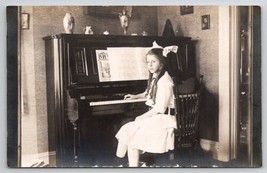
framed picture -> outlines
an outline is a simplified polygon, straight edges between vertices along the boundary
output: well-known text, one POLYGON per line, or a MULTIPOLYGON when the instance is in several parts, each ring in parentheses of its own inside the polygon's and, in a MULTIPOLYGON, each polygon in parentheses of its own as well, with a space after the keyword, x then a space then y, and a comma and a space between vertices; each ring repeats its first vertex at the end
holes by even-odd
MULTIPOLYGON (((89 6, 87 9, 87 14, 93 16, 108 18, 117 18, 120 13, 122 13, 123 10, 126 10, 129 17, 133 17, 133 6, 89 6)), ((136 17, 136 7, 135 9, 135 13, 134 17, 136 17)))
POLYGON ((27 13, 22 13, 21 16, 21 28, 24 29, 29 29, 29 14, 27 13))
POLYGON ((180 9, 180 13, 181 15, 192 14, 193 12, 193 6, 181 6, 180 9))
POLYGON ((201 24, 202 30, 209 29, 210 29, 210 15, 204 15, 202 16, 201 17, 201 24))

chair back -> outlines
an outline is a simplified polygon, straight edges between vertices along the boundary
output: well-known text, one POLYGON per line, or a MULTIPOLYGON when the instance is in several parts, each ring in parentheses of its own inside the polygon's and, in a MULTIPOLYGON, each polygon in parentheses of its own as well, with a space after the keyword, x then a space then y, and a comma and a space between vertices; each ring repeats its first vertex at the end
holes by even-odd
POLYGON ((176 142, 175 146, 180 147, 192 147, 196 144, 198 135, 198 127, 199 107, 200 107, 201 85, 203 76, 202 75, 199 81, 199 84, 195 92, 191 93, 179 93, 177 89, 177 85, 174 86, 175 104, 175 112, 177 124, 177 129, 175 132, 176 138, 175 142, 176 142))

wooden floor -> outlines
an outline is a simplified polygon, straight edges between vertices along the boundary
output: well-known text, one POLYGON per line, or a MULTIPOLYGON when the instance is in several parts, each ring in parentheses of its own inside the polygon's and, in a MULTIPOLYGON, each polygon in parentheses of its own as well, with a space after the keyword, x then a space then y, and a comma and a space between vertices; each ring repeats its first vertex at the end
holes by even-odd
MULTIPOLYGON (((212 154, 208 152, 204 151, 199 146, 194 150, 186 148, 176 149, 174 152, 174 159, 171 163, 169 153, 159 154, 149 154, 147 153, 140 155, 140 167, 180 167, 184 168, 189 167, 199 167, 203 168, 218 167, 248 167, 248 163, 244 161, 238 160, 233 160, 229 162, 223 162, 213 159, 212 154)), ((110 145, 104 141, 98 141, 101 139, 97 140, 91 141, 91 144, 87 146, 86 152, 80 153, 79 164, 75 166, 82 167, 128 167, 128 163, 127 156, 122 159, 117 158, 115 154, 116 150, 116 145, 110 143, 110 145), (104 143, 109 145, 101 145, 104 143)))
MULTIPOLYGON (((116 131, 113 126, 108 126, 108 123, 97 124, 93 124, 89 121, 84 127, 82 139, 82 142, 78 150, 78 163, 74 164, 72 163, 66 163, 65 167, 128 167, 128 161, 127 156, 122 159, 117 158, 116 155, 117 140, 115 136, 116 131)), ((218 167, 249 167, 249 165, 246 161, 242 160, 233 160, 229 162, 221 162, 217 160, 213 159, 212 154, 201 149, 198 144, 195 150, 184 148, 179 148, 174 151, 174 159, 172 163, 169 157, 169 153, 159 154, 153 154, 153 158, 150 154, 145 154, 141 155, 140 162, 148 162, 147 167, 199 167, 203 168, 218 167)), ((70 158, 66 158, 66 160, 72 160, 73 156, 70 155, 70 158)), ((144 166, 146 164, 141 164, 144 166)))

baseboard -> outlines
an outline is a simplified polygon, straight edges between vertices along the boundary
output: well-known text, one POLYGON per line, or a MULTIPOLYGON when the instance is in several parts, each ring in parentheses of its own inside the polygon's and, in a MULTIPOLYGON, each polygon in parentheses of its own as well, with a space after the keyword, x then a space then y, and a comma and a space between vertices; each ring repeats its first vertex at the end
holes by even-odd
POLYGON ((205 139, 201 139, 200 141, 200 145, 203 150, 210 152, 212 152, 213 158, 217 160, 218 160, 219 157, 218 156, 219 143, 218 142, 205 139))
POLYGON ((51 151, 53 152, 47 152, 34 154, 28 155, 22 155, 21 162, 21 167, 32 167, 34 165, 38 165, 43 162, 42 166, 43 165, 47 165, 49 166, 51 161, 50 160, 49 158, 54 157, 56 155, 55 151, 51 151))

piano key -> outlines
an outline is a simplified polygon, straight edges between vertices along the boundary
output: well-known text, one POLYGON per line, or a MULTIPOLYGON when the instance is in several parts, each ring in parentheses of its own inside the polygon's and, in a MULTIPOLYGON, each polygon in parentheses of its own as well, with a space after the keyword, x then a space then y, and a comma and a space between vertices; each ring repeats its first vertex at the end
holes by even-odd
POLYGON ((126 100, 114 100, 104 101, 90 102, 90 106, 98 106, 103 105, 118 104, 130 103, 139 102, 145 102, 146 100, 146 98, 144 98, 140 99, 126 100))

